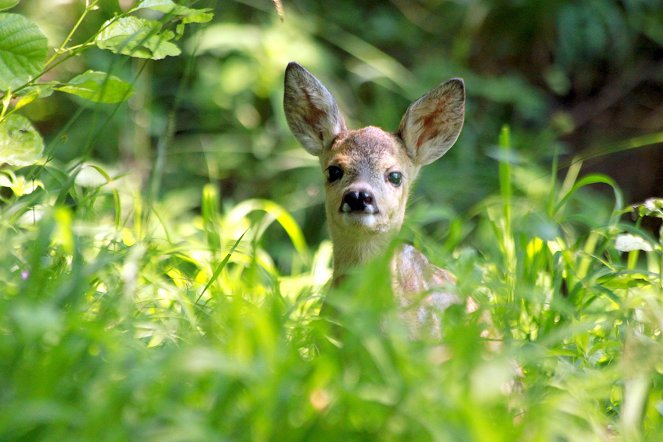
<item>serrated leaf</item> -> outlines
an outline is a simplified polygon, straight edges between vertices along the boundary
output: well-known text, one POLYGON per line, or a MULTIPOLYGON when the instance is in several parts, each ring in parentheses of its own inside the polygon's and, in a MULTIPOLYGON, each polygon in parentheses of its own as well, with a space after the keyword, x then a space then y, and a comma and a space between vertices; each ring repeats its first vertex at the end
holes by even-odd
POLYGON ((30 165, 37 162, 41 159, 44 145, 41 136, 28 119, 18 114, 11 114, 0 123, 0 164, 7 164, 20 167, 30 165))
POLYGON ((0 13, 0 90, 14 89, 26 83, 43 70, 48 47, 47 39, 35 24, 21 15, 9 13, 0 13))
POLYGON ((181 53, 180 49, 174 44, 170 42, 176 35, 171 31, 161 31, 161 24, 155 21, 129 16, 105 23, 105 29, 97 36, 96 43, 98 47, 116 53, 139 58, 147 58, 157 60, 170 56, 176 56, 181 53))
POLYGON ((115 76, 103 72, 93 71, 90 70, 75 77, 66 84, 55 88, 56 90, 81 97, 88 100, 99 103, 118 103, 127 100, 133 93, 133 89, 132 85, 115 76))
POLYGON ((0 0, 0 11, 6 10, 12 8, 18 4, 20 0, 0 0))

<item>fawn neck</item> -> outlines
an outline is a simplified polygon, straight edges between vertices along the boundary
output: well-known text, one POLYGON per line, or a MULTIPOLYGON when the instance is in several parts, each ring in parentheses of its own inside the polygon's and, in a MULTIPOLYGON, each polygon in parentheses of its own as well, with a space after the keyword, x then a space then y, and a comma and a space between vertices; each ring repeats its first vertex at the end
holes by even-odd
POLYGON ((365 234, 361 235, 349 235, 347 231, 332 226, 330 229, 333 246, 333 280, 338 282, 348 270, 367 263, 376 258, 384 254, 393 238, 397 234, 400 227, 396 230, 391 232, 365 234))

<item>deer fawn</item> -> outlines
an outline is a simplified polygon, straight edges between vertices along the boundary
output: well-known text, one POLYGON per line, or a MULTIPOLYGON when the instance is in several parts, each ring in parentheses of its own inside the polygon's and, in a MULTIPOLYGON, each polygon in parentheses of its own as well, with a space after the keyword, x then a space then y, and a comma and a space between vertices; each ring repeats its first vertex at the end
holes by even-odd
MULTIPOLYGON (((438 86, 411 104, 405 113, 396 133, 387 132, 377 127, 370 126, 355 130, 348 129, 332 95, 314 76, 297 63, 292 62, 287 67, 285 75, 284 108, 289 127, 302 146, 311 154, 317 156, 326 179, 326 214, 333 244, 333 284, 337 284, 349 269, 365 263, 386 252, 391 242, 402 226, 409 192, 421 166, 429 164, 445 154, 457 140, 463 124, 465 99, 464 84, 461 79, 452 79, 438 86)), ((443 309, 456 302, 456 297, 443 289, 453 282, 453 277, 446 271, 431 264, 425 256, 411 245, 403 245, 396 250, 391 261, 391 285, 411 334, 417 335, 426 327, 433 327, 434 333, 439 334, 440 325, 434 311, 443 309)))

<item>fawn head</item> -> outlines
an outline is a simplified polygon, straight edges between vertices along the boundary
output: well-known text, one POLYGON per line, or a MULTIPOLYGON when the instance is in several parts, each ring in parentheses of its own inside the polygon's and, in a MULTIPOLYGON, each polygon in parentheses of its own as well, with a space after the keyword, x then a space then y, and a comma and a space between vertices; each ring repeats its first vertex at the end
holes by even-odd
POLYGON ((404 115, 397 132, 393 133, 371 126, 355 130, 348 129, 332 95, 312 74, 296 63, 289 63, 285 75, 284 108, 289 127, 302 146, 310 153, 318 157, 326 182, 326 212, 335 248, 345 238, 355 242, 386 234, 398 232, 402 224, 409 192, 421 166, 429 164, 447 152, 456 141, 463 125, 465 96, 463 80, 454 78, 438 86, 411 104, 404 115))

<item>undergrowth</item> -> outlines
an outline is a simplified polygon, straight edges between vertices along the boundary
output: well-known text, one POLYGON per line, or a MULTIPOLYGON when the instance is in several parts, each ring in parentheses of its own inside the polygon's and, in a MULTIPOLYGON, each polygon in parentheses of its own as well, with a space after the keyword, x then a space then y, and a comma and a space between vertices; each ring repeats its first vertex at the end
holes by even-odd
MULTIPOLYGON (((383 262, 362 270, 334 295, 339 313, 333 324, 317 315, 330 271, 330 245, 308 246, 296 222, 285 209, 267 200, 248 200, 220 210, 218 192, 212 184, 201 190, 199 212, 172 210, 178 203, 165 197, 148 208, 130 177, 103 172, 101 166, 78 169, 72 181, 58 182, 56 173, 41 172, 46 190, 6 199, 2 206, 0 281, 3 287, 0 302, 0 438, 4 440, 530 440, 655 440, 661 431, 663 349, 660 332, 663 316, 660 242, 634 224, 622 222, 620 192, 607 177, 592 175, 577 180, 578 166, 572 167, 561 183, 545 173, 531 180, 532 166, 508 163, 509 136, 507 130, 501 135, 500 192, 477 206, 467 220, 473 227, 465 240, 447 254, 441 245, 415 230, 416 244, 457 275, 459 297, 471 297, 480 307, 473 313, 458 305, 443 313, 444 335, 438 339, 410 340, 388 302, 389 286, 383 262), (263 234, 281 228, 292 242, 291 272, 281 273, 264 247, 263 234), (585 206, 584 185, 606 183, 615 191, 615 207, 585 206)), ((639 217, 662 215, 661 201, 652 199, 636 211, 639 217)))
MULTIPOLYGON (((663 218, 663 200, 653 198, 636 207, 625 207, 618 186, 603 174, 582 176, 580 160, 559 173, 556 159, 547 170, 514 154, 508 129, 501 131, 492 174, 499 177, 499 188, 466 213, 456 214, 449 208, 430 209, 423 200, 413 202, 403 236, 457 276, 457 296, 466 301, 442 313, 443 336, 410 339, 392 304, 385 259, 359 270, 330 295, 337 313, 333 320, 319 313, 331 272, 331 244, 309 245, 293 211, 269 200, 224 198, 215 178, 191 194, 191 187, 178 191, 160 187, 172 123, 159 136, 154 170, 149 180, 83 156, 68 164, 54 157, 57 138, 45 150, 37 129, 17 111, 58 91, 101 104, 116 104, 133 93, 133 85, 100 71, 88 72, 66 82, 40 82, 52 63, 74 57, 91 46, 123 56, 162 58, 176 55, 184 25, 209 22, 211 12, 184 7, 167 0, 145 1, 115 17, 82 43, 67 47, 74 30, 46 64, 46 40, 33 25, 28 28, 41 49, 28 76, 5 87, 0 127, 4 148, 0 173, 0 391, 0 440, 293 441, 324 440, 444 441, 657 440, 663 432, 663 296, 661 235, 639 227, 645 217, 663 218), (587 186, 606 186, 614 196, 609 202, 589 194, 587 186), (444 235, 431 234, 427 227, 441 219, 450 226, 444 235), (140 18, 146 8, 164 15, 160 22, 140 18), (132 34, 126 24, 143 26, 132 34)), ((87 0, 81 21, 101 3, 87 0)), ((4 14, 2 19, 25 23, 21 16, 4 14)), ((0 5, 7 9, 19 2, 11 0, 0 5)))

